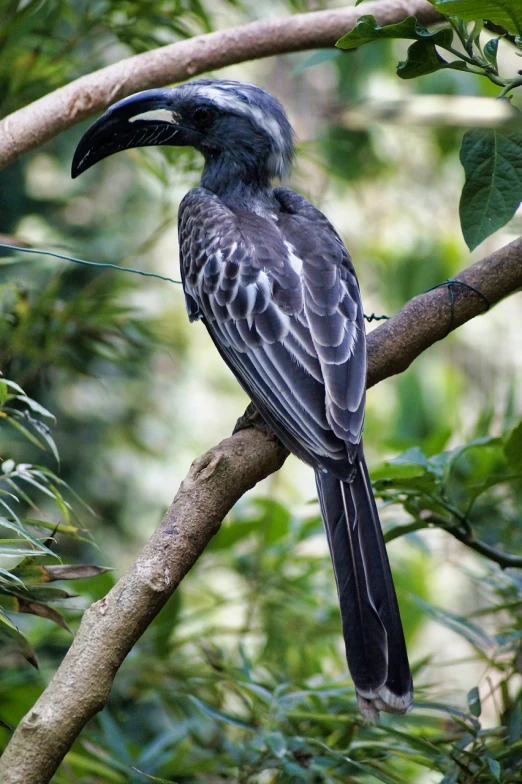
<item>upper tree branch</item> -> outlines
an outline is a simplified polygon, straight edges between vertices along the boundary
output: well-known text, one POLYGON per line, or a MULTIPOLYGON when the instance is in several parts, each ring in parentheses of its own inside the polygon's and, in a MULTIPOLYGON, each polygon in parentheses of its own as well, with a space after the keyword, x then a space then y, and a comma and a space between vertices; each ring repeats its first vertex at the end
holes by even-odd
MULTIPOLYGON (((268 437, 258 430, 248 429, 239 432, 219 444, 192 465, 160 527, 131 567, 104 599, 94 604, 85 614, 75 640, 50 684, 35 705, 19 724, 0 762, 0 778, 3 784, 46 784, 89 719, 104 706, 118 669, 134 644, 202 553, 209 540, 218 529, 221 521, 239 497, 256 483, 280 467, 288 454, 276 439, 268 437)), ((368 342, 369 363, 368 386, 405 369, 424 350, 447 334, 450 313, 447 289, 437 289, 414 298, 389 321, 370 334, 368 342)), ((491 305, 522 286, 522 237, 464 271, 458 277, 481 291, 491 305)), ((459 325, 484 312, 483 298, 460 286, 456 293, 453 327, 459 325)))
POLYGON ((388 24, 414 14, 424 24, 432 23, 442 18, 426 0, 380 0, 360 7, 293 15, 288 18, 264 19, 238 27, 195 37, 133 56, 79 78, 13 113, 0 122, 0 169, 17 160, 21 155, 51 139, 67 128, 105 109, 112 103, 135 92, 184 80, 209 70, 273 55, 309 49, 333 46, 342 34, 354 26, 361 15, 372 13, 381 24, 388 24))

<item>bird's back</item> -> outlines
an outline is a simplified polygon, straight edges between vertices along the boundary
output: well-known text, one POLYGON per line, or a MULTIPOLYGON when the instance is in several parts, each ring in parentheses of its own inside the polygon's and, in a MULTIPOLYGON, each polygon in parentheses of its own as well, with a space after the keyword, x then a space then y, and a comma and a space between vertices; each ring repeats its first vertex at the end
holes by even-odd
POLYGON ((272 204, 257 210, 226 204, 216 195, 201 187, 188 193, 180 206, 179 227, 182 266, 189 316, 203 319, 213 340, 239 380, 290 450, 316 467, 327 468, 345 479, 360 442, 364 412, 366 361, 363 317, 356 277, 345 247, 324 215, 295 192, 281 188, 274 190, 272 204))

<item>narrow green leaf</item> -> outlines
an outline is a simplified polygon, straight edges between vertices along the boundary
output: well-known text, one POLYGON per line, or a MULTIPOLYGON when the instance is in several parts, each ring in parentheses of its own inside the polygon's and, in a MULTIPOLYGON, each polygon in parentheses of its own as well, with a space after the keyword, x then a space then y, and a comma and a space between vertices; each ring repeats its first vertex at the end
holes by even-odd
POLYGON ((9 424, 17 430, 29 441, 34 445, 40 449, 45 449, 44 445, 25 427, 16 419, 10 416, 2 420, 9 424))
POLYGON ((500 782, 501 771, 502 772, 500 763, 496 760, 490 757, 487 757, 488 766, 491 772, 495 777, 500 782))
POLYGON ((432 618, 443 625, 447 628, 452 630, 468 641, 473 647, 479 651, 486 657, 490 656, 495 647, 495 643, 493 639, 486 634, 480 627, 472 623, 465 618, 449 611, 432 605, 415 596, 415 602, 432 618))
POLYGON ((511 468, 515 471, 522 470, 522 420, 509 434, 506 442, 504 445, 504 453, 511 468))
POLYGON ((416 42, 409 47, 406 61, 399 62, 397 69, 397 74, 400 78, 409 79, 435 72, 442 69, 451 69, 464 71, 468 70, 466 63, 460 60, 448 62, 438 54, 434 41, 422 40, 416 42))
POLYGON ((453 38, 453 29, 446 27, 435 31, 431 31, 421 25, 414 16, 410 16, 398 23, 384 26, 380 26, 372 15, 366 15, 360 17, 355 27, 349 32, 337 41, 336 46, 342 49, 352 49, 373 41, 385 39, 398 39, 429 40, 446 49, 450 44, 453 38))
POLYGON ((7 642, 14 644, 15 648, 25 657, 28 662, 38 669, 38 660, 35 652, 27 640, 10 620, 0 611, 0 638, 7 642))
POLYGON ((55 416, 39 403, 30 398, 25 395, 15 395, 14 398, 19 400, 25 403, 36 413, 38 413, 45 417, 49 418, 55 422, 56 422, 55 416))
POLYGON ((189 695, 192 702, 203 712, 215 720, 237 727, 239 727, 243 729, 252 730, 252 727, 239 719, 231 715, 209 705, 193 695, 189 695))
POLYGON ((86 757, 76 752, 71 751, 65 756, 65 761, 70 765, 80 770, 94 774, 98 777, 97 781, 112 782, 115 784, 124 784, 124 782, 128 782, 128 778, 123 778, 121 774, 113 770, 108 766, 97 760, 86 757))
POLYGON ((25 397, 26 397, 24 390, 16 383, 10 380, 3 378, 5 379, 1 379, 1 383, 15 390, 19 393, 25 397))
POLYGON ((321 49, 315 52, 297 65, 291 72, 291 76, 295 76, 310 68, 333 60, 342 55, 337 49, 330 49, 321 49))
POLYGON ((455 16, 466 21, 474 21, 478 19, 488 20, 498 25, 505 27, 509 32, 522 35, 522 3, 518 0, 435 0, 434 5, 439 12, 448 16, 455 16))
POLYGON ((480 717, 481 713, 481 701, 479 691, 477 687, 473 687, 467 694, 467 700, 468 708, 471 714, 476 717, 480 717))
POLYGON ((177 784, 173 779, 166 780, 166 779, 150 775, 138 769, 138 768, 133 767, 131 768, 142 776, 151 781, 156 782, 159 784, 177 784))
POLYGON ((4 517, 0 517, 0 527, 2 527, 17 531, 20 535, 22 537, 29 541, 39 550, 43 553, 56 557, 56 555, 42 542, 32 535, 21 525, 17 522, 8 519, 4 517))
POLYGON ((466 178, 460 202, 460 216, 463 236, 471 251, 491 234, 506 224, 514 215, 522 200, 522 132, 502 132, 494 130, 473 130, 464 134, 460 155, 466 178))
POLYGON ((490 39, 485 45, 483 51, 486 58, 496 69, 497 67, 497 56, 498 50, 499 38, 494 39, 490 39))
POLYGON ((19 585, 23 588, 24 582, 12 572, 1 567, 0 568, 0 578, 4 582, 9 584, 13 583, 19 585))

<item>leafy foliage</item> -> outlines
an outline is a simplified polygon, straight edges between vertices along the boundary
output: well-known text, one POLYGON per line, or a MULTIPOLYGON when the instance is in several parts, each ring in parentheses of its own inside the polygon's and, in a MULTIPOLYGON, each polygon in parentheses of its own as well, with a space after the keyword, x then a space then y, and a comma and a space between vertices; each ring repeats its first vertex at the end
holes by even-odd
MULTIPOLYGON (((110 63, 110 50, 116 48, 124 54, 138 53, 199 33, 209 32, 212 28, 211 13, 199 0, 159 0, 152 9, 147 0, 128 0, 124 3, 114 3, 104 0, 94 3, 82 0, 73 7, 67 0, 9 0, 3 10, 2 27, 0 34, 3 56, 0 66, 0 114, 10 112, 81 75, 110 63), (96 47, 89 46, 88 41, 96 41, 96 47)), ((237 0, 224 0, 224 5, 237 5, 237 0)))
POLYGON ((508 31, 522 35, 522 10, 518 0, 437 0, 433 4, 442 13, 448 16, 455 16, 467 21, 484 20, 489 20, 498 25, 504 26, 508 31))
MULTIPOLYGON (((50 548, 57 533, 79 538, 82 531, 75 522, 71 505, 65 495, 69 490, 66 483, 52 471, 43 466, 21 463, 4 458, 1 466, 0 481, 0 530, 15 532, 17 538, 0 538, 0 564, 15 560, 14 568, 0 567, 0 638, 14 645, 29 662, 37 666, 36 654, 26 638, 9 618, 9 613, 26 613, 48 619, 69 631, 69 627, 61 614, 50 605, 54 602, 60 602, 73 597, 66 590, 40 585, 56 579, 69 579, 96 575, 106 571, 100 567, 84 565, 62 566, 41 566, 36 561, 46 556, 56 557, 50 548), (57 523, 35 518, 39 511, 34 495, 42 495, 51 501, 64 521, 57 523), (31 516, 20 516, 18 506, 23 506, 31 516), (48 538, 48 530, 52 530, 52 537, 48 538)), ((22 388, 11 380, 0 378, 0 426, 11 425, 27 442, 43 451, 49 451, 58 460, 56 446, 50 430, 44 419, 53 420, 53 415, 37 402, 27 396, 22 388)))
MULTIPOLYGON (((464 20, 490 20, 519 35, 512 41, 522 50, 520 3, 515 1, 499 3, 492 1, 477 2, 465 0, 439 0, 435 5, 439 11, 449 17, 449 25, 432 31, 425 28, 412 16, 399 23, 380 26, 372 15, 361 16, 355 27, 336 42, 340 49, 352 49, 373 41, 387 39, 414 39, 415 43, 409 47, 406 60, 397 65, 397 75, 404 79, 420 77, 445 69, 457 70, 484 76, 503 88, 499 97, 505 97, 510 91, 522 85, 520 75, 504 78, 499 75, 497 58, 499 39, 489 39, 482 49, 480 40, 481 22, 469 30, 464 20), (437 47, 449 52, 458 58, 449 62, 439 54, 437 47), (462 49, 455 48, 455 37, 462 49)), ((461 226, 465 240, 471 250, 512 218, 522 201, 521 166, 522 132, 497 130, 479 131, 467 132, 462 142, 461 157, 466 177, 460 205, 461 226)))
MULTIPOLYGON (((519 571, 487 570, 485 575, 469 578, 472 593, 482 587, 486 599, 476 618, 466 618, 417 598, 404 613, 409 640, 419 632, 425 614, 467 640, 488 669, 479 688, 470 689, 465 706, 457 707, 433 699, 441 685, 425 683, 424 662, 414 662, 418 698, 413 713, 398 720, 384 716, 378 728, 362 725, 351 683, 346 681, 338 627, 338 611, 326 569, 327 549, 318 547, 322 524, 316 515, 297 516, 267 498, 240 504, 175 597, 160 614, 137 647, 132 662, 126 662, 110 702, 89 737, 68 756, 56 784, 98 773, 107 781, 139 783, 142 774, 159 781, 239 781, 250 784, 263 781, 342 782, 347 781, 415 782, 430 772, 435 781, 492 784, 499 779, 506 784, 516 783, 522 754, 522 692, 511 693, 506 686, 517 669, 522 630, 519 610, 522 605, 522 581, 519 571), (501 719, 496 725, 486 718, 492 695, 500 703, 501 719), (482 627, 486 616, 497 618, 497 632, 490 633, 482 627)), ((420 454, 410 454, 389 464, 397 482, 416 472, 422 477, 426 468, 420 454)), ((438 464, 458 459, 456 455, 426 459, 438 474, 438 464)), ((419 551, 414 549, 407 570, 411 587, 419 551)), ((481 473, 475 462, 472 474, 480 483, 481 473)), ((461 455, 476 447, 461 447, 461 455)))

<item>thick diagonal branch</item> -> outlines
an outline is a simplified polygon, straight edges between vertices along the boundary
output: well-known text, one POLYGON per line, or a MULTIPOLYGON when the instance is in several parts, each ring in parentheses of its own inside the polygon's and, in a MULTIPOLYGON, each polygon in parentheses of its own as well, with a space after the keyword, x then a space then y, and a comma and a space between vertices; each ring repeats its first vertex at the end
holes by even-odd
MULTIPOLYGON (((0 778, 3 784, 46 784, 87 721, 104 706, 119 667, 137 640, 202 553, 226 514, 241 495, 282 465, 288 453, 278 441, 254 429, 242 430, 219 444, 192 465, 160 527, 131 567, 104 599, 94 604, 85 614, 76 638, 53 679, 41 697, 20 723, 0 762, 0 778)), ((413 298, 398 314, 369 335, 369 365, 368 386, 406 369, 419 354, 447 334, 451 313, 447 289, 441 288, 413 298)), ((482 292, 491 305, 522 287, 522 242, 521 238, 462 272, 458 278, 482 292)), ((458 286, 451 327, 455 327, 482 313, 485 307, 484 298, 468 289, 458 286)))
POLYGON ((42 144, 73 125, 107 108, 111 103, 136 92, 181 81, 207 71, 238 63, 284 53, 334 46, 339 37, 353 27, 361 15, 372 13, 382 25, 394 22, 413 14, 426 25, 442 18, 426 0, 380 0, 360 7, 293 15, 292 17, 264 19, 241 26, 200 36, 165 46, 131 57, 79 78, 9 115, 0 122, 0 169, 12 163, 26 152, 42 144))

